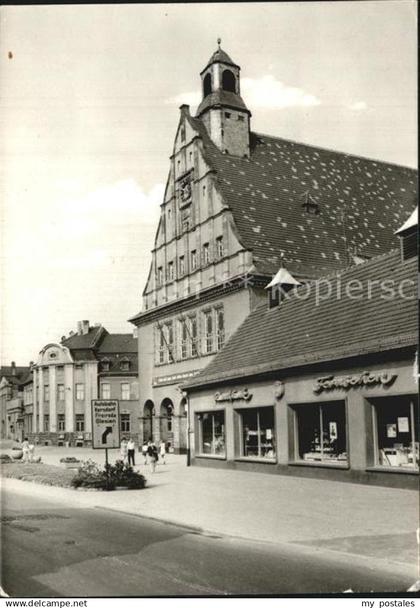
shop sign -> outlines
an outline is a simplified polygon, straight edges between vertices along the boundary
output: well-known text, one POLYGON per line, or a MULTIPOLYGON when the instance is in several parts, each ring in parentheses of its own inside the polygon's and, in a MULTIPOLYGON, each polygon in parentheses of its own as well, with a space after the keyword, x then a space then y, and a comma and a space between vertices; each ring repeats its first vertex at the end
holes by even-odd
POLYGON ((216 402, 232 402, 238 400, 242 400, 249 401, 252 397, 252 395, 247 388, 240 390, 234 390, 221 393, 217 392, 214 397, 216 402))
POLYGON ((161 386, 175 384, 193 377, 198 374, 201 370, 195 370, 187 372, 179 373, 165 376, 153 377, 153 386, 161 386))
POLYGON ((378 372, 374 373, 365 371, 359 375, 337 376, 328 376, 317 379, 313 389, 315 393, 320 393, 324 390, 341 389, 348 389, 359 386, 388 385, 394 382, 397 377, 397 374, 391 374, 387 372, 378 372))

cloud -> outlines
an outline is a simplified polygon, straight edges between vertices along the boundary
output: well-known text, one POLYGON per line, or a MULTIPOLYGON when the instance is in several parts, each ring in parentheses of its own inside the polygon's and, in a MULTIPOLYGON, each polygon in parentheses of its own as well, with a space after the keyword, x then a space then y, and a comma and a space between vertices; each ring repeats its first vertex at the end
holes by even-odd
POLYGON ((258 107, 267 108, 306 107, 321 105, 321 101, 314 95, 307 92, 300 88, 288 86, 277 80, 271 75, 266 75, 258 79, 243 78, 241 82, 242 95, 249 107, 254 108, 258 107))
POLYGON ((347 105, 348 109, 355 111, 361 111, 367 109, 367 103, 363 101, 356 101, 358 102, 354 102, 347 105))
POLYGON ((201 100, 201 94, 199 90, 182 93, 173 97, 166 99, 165 102, 167 104, 181 106, 179 105, 186 104, 197 108, 201 100))
MULTIPOLYGON (((293 107, 307 107, 320 105, 321 101, 316 96, 309 93, 300 88, 288 86, 277 80, 271 75, 266 75, 257 79, 245 78, 241 79, 241 94, 249 108, 264 108, 271 109, 293 107)), ((201 94, 198 90, 179 94, 166 100, 165 103, 180 105, 184 103, 196 107, 201 102, 201 94)))

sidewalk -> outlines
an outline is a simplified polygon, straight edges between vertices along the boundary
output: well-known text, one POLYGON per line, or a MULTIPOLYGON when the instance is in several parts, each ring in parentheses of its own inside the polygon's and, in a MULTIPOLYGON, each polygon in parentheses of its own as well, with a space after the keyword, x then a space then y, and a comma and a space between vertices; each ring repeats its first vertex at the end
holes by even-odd
MULTIPOLYGON (((159 465, 154 475, 143 465, 141 455, 136 453, 140 466, 136 467, 147 477, 147 489, 139 491, 113 492, 84 492, 30 484, 32 496, 40 495, 78 507, 100 507, 174 523, 215 534, 241 537, 253 540, 282 543, 319 550, 333 551, 381 560, 386 565, 404 566, 409 569, 413 579, 417 578, 418 551, 416 538, 419 516, 418 493, 413 491, 369 486, 356 484, 237 471, 185 466, 185 456, 168 455, 168 465, 159 465)), ((58 464, 60 457, 71 453, 63 448, 40 448, 36 451, 46 463, 58 464)), ((29 483, 3 479, 4 486, 24 493, 29 483)), ((78 454, 78 449, 72 449, 71 455, 84 458, 92 456, 92 450, 84 450, 87 454, 78 454)), ((96 460, 101 463, 102 452, 96 460)))

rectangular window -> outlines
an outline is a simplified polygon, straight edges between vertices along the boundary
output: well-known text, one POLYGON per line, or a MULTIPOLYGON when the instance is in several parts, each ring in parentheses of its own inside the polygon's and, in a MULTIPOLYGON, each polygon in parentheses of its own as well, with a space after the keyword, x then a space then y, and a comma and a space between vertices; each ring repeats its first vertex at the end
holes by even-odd
POLYGON ((219 236, 216 240, 216 254, 218 259, 220 259, 224 257, 224 251, 223 236, 219 236))
POLYGON ((179 259, 179 275, 182 276, 185 274, 185 258, 184 256, 180 256, 179 259))
POLYGON ((217 308, 216 311, 216 318, 217 340, 217 350, 219 350, 223 347, 225 338, 224 312, 223 308, 217 308))
POLYGON ((49 389, 49 385, 44 385, 44 400, 45 402, 49 402, 50 398, 49 389))
POLYGON ((204 312, 204 318, 205 340, 205 352, 210 354, 213 350, 213 318, 212 311, 210 310, 204 312))
POLYGON ((244 116, 242 115, 238 115, 237 120, 243 122, 244 120, 244 116))
POLYGON ((124 400, 130 400, 130 383, 121 383, 121 399, 124 400))
POLYGON ((158 286, 162 286, 163 284, 163 268, 161 265, 157 270, 157 284, 158 286))
POLYGON ((159 351, 158 360, 160 364, 174 362, 173 349, 174 351, 174 339, 173 322, 169 321, 161 325, 159 323, 157 326, 158 337, 159 351))
POLYGON ((274 407, 262 407, 260 408, 254 408, 237 410, 239 416, 240 426, 240 456, 247 458, 257 458, 274 459, 276 456, 274 418, 274 407))
POLYGON ((129 433, 131 429, 130 420, 130 414, 121 414, 120 417, 120 422, 121 432, 124 433, 129 433))
POLYGON ((166 347, 165 339, 164 336, 163 329, 162 327, 158 327, 158 333, 159 339, 158 337, 159 343, 159 363, 161 364, 165 363, 166 347))
POLYGON ((174 279, 174 265, 173 261, 170 261, 168 264, 168 281, 173 281, 174 279))
POLYGON ((44 432, 49 432, 49 414, 46 414, 45 413, 43 422, 44 424, 43 428, 44 432))
POLYGON ((166 324, 167 344, 167 351, 168 349, 167 359, 170 363, 174 361, 173 353, 174 345, 174 336, 173 325, 172 321, 166 324))
POLYGON ((203 244, 202 253, 203 261, 203 265, 207 266, 210 262, 210 256, 209 243, 205 243, 203 244))
POLYGON ((60 401, 64 401, 65 396, 64 389, 64 384, 57 384, 57 400, 60 401))
POLYGON ((111 387, 109 383, 101 383, 101 398, 104 399, 110 399, 111 397, 111 387))
POLYGON ((188 333, 187 320, 185 319, 181 319, 180 322, 180 339, 181 337, 180 346, 180 351, 181 359, 186 359, 188 355, 188 347, 189 337, 188 333))
POLYGON ((372 399, 374 419, 374 440, 376 449, 375 460, 375 465, 394 469, 419 468, 419 429, 418 425, 419 415, 419 407, 416 399, 405 396, 372 399))
POLYGON ((338 401, 319 404, 304 404, 296 407, 297 438, 296 453, 296 458, 309 463, 316 462, 347 465, 346 417, 344 401, 338 401))
POLYGON ((231 117, 231 113, 227 112, 225 112, 225 116, 226 118, 230 118, 231 117))
POLYGON ((84 432, 85 428, 85 421, 84 414, 76 414, 75 418, 75 422, 76 432, 84 432))
POLYGON ((76 400, 82 401, 85 397, 84 392, 84 384, 82 383, 76 383, 76 400))
POLYGON ((192 250, 191 253, 191 269, 192 271, 197 269, 197 252, 196 250, 192 250))
POLYGON ((225 450, 225 416, 224 411, 217 411, 215 412, 207 412, 197 414, 198 432, 198 450, 200 454, 207 455, 220 456, 224 457, 226 455, 225 450))
POLYGON ((65 415, 63 414, 58 414, 57 417, 57 430, 58 432, 62 432, 65 431, 65 415))
POLYGON ((194 357, 198 356, 198 352, 197 348, 198 342, 198 336, 197 319, 196 315, 189 317, 190 324, 190 328, 191 350, 191 356, 194 357))

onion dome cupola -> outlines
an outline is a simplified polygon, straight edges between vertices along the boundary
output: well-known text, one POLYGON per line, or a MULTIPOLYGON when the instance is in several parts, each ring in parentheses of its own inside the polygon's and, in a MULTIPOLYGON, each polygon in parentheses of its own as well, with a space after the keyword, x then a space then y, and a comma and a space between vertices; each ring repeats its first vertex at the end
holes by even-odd
POLYGON ((209 135, 216 146, 223 152, 236 156, 249 157, 249 147, 250 121, 251 113, 246 106, 240 95, 240 67, 234 63, 227 53, 220 48, 221 39, 218 39, 218 48, 213 54, 201 74, 203 98, 197 110, 196 116, 201 119, 205 126, 209 135))

